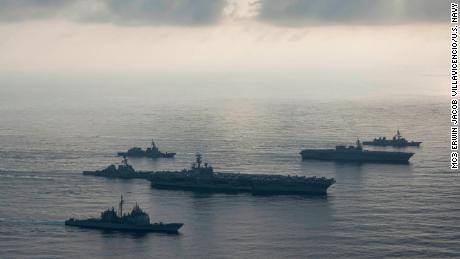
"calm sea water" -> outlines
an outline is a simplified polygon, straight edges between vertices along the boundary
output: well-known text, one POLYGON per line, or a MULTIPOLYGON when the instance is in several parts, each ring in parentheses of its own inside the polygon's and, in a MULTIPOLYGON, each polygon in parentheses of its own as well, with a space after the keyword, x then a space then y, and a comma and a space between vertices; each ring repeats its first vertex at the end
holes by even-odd
POLYGON ((0 258, 88 258, 92 257, 125 258, 373 258, 383 257, 426 258, 460 257, 460 175, 449 170, 449 139, 448 102, 443 100, 381 101, 250 101, 199 101, 180 104, 171 104, 129 99, 85 99, 84 105, 77 100, 68 100, 50 97, 47 102, 22 100, 17 95, 15 101, 4 99, 0 111, 0 258), (333 177, 338 182, 331 187, 327 198, 292 196, 261 197, 249 195, 205 194, 151 189, 148 182, 140 180, 117 180, 82 176, 81 171, 99 169, 121 160, 113 155, 134 146, 146 146, 153 137, 162 151, 177 152, 177 158, 170 160, 131 159, 133 166, 139 170, 180 169, 189 167, 196 152, 201 152, 205 160, 213 165, 217 171, 251 173, 283 174, 333 177), (332 147, 337 144, 352 144, 356 138, 369 139, 382 135, 391 136, 397 128, 410 139, 423 141, 422 147, 405 149, 416 153, 409 165, 359 164, 342 164, 330 162, 302 161, 298 153, 303 148, 332 147), (180 235, 151 234, 141 235, 64 227, 63 221, 70 217, 93 217, 108 207, 116 206, 122 193, 130 208, 136 201, 149 212, 153 221, 185 223, 180 235))

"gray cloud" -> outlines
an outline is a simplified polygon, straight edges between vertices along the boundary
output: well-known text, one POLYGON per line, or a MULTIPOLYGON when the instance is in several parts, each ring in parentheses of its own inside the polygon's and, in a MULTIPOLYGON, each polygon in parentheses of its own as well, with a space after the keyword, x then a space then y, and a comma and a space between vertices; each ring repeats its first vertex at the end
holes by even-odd
MULTIPOLYGON (((119 25, 135 26, 140 25, 166 25, 189 26, 209 25, 217 23, 222 18, 224 9, 228 4, 227 0, 0 0, 0 22, 18 22, 29 20, 57 18, 90 23, 113 23, 119 25)), ((263 22, 284 26, 309 26, 333 24, 354 25, 386 25, 425 22, 448 22, 449 16, 450 0, 293 0, 249 0, 248 4, 251 8, 258 7, 258 14, 255 18, 263 22)))
POLYGON ((26 20, 53 18, 61 18, 83 22, 90 22, 113 23, 120 25, 180 25, 189 26, 213 24, 220 20, 227 0, 120 0, 10 0, 0 0, 0 21, 5 22, 16 22, 26 20))
POLYGON ((384 25, 425 22, 449 22, 450 6, 451 0, 346 0, 285 0, 281 1, 277 0, 260 0, 258 3, 260 10, 259 14, 257 18, 261 21, 283 26, 303 26, 337 24, 350 25, 384 25))
POLYGON ((158 24, 191 25, 212 24, 218 22, 222 14, 223 9, 226 5, 226 2, 222 0, 176 0, 172 1, 168 0, 135 0, 131 1, 121 0, 111 0, 107 2, 109 14, 109 20, 118 23, 125 24, 158 24))
POLYGON ((73 0, 0 0, 0 21, 5 22, 11 22, 34 19, 51 18, 57 16, 62 9, 72 4, 73 0))

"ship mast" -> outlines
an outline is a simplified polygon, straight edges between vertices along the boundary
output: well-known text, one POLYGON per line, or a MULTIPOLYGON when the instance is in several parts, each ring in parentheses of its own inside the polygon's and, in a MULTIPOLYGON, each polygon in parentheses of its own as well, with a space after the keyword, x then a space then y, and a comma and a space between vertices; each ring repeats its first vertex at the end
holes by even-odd
POLYGON ((362 149, 362 146, 360 141, 359 138, 357 138, 356 145, 358 149, 362 149))
POLYGON ((126 166, 128 165, 128 161, 126 157, 127 156, 123 156, 122 164, 126 166))
POLYGON ((157 152, 158 148, 156 146, 156 145, 153 139, 152 140, 151 142, 152 146, 152 150, 156 150, 157 152))
POLYGON ((196 156, 196 160, 197 168, 200 168, 201 166, 202 161, 202 157, 201 154, 197 153, 196 156))
POLYGON ((121 199, 119 205, 120 218, 122 218, 123 214, 122 212, 124 200, 123 201, 123 197, 121 194, 121 199))

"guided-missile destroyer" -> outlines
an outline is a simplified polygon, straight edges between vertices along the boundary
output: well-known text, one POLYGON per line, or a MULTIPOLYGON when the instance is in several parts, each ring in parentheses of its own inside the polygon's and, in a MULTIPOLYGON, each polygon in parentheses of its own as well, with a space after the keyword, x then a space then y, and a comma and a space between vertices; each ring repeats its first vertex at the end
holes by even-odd
POLYGON ((418 147, 423 142, 409 141, 402 137, 399 130, 397 130, 397 132, 395 136, 394 135, 392 139, 386 139, 386 137, 373 138, 375 139, 371 141, 363 141, 363 145, 385 146, 402 147, 414 146, 418 147))
POLYGON ((83 171, 83 175, 88 175, 112 178, 135 179, 133 178, 149 179, 151 175, 152 172, 144 172, 136 171, 128 162, 127 158, 123 156, 123 159, 119 165, 117 166, 112 164, 104 169, 100 170, 92 171, 83 171))
POLYGON ((167 153, 169 152, 164 153, 160 151, 153 140, 152 139, 151 146, 144 150, 142 148, 136 147, 131 148, 126 152, 117 152, 118 156, 137 157, 159 158, 172 158, 177 154, 175 153, 167 153))

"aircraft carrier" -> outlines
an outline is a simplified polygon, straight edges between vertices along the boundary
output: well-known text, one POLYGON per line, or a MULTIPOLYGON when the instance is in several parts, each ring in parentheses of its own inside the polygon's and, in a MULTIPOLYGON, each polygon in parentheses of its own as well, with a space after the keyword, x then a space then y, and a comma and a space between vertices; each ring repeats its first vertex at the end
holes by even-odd
POLYGON ((204 192, 222 192, 226 193, 249 192, 255 194, 302 194, 327 195, 327 190, 331 185, 335 183, 334 179, 321 178, 315 177, 255 174, 216 173, 211 166, 206 163, 202 165, 201 154, 196 154, 196 162, 192 165, 191 169, 185 169, 181 171, 175 171, 157 172, 153 173, 150 179, 152 187, 162 189, 171 189, 186 190, 204 192))

